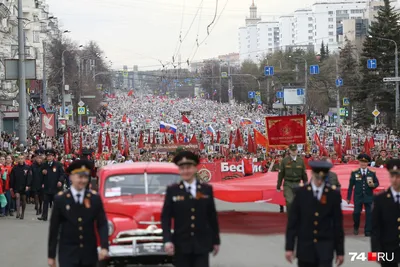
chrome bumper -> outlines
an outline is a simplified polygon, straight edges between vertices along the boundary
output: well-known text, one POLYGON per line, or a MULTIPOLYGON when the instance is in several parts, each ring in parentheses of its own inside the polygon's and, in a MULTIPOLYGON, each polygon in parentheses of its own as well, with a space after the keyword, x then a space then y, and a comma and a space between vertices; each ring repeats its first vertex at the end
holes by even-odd
MULTIPOLYGON (((156 255, 163 256, 167 256, 164 250, 164 244, 161 242, 150 242, 153 241, 161 241, 163 240, 161 236, 151 237, 142 236, 134 237, 117 238, 113 240, 113 245, 109 246, 109 258, 124 257, 147 256, 152 256, 156 255), (150 241, 146 243, 138 243, 138 241, 150 241), (117 244, 120 243, 126 243, 131 241, 131 244, 117 244)), ((98 249, 100 252, 100 247, 98 249)))

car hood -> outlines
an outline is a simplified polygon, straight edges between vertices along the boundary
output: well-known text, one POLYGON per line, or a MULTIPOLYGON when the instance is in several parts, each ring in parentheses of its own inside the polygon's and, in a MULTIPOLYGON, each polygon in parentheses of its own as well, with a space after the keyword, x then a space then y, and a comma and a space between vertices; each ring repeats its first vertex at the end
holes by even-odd
POLYGON ((160 222, 161 211, 163 206, 164 200, 164 195, 156 195, 141 195, 127 196, 115 197, 108 199, 103 199, 106 213, 110 213, 123 216, 133 218, 138 224, 142 224, 147 227, 149 225, 145 222, 160 222))

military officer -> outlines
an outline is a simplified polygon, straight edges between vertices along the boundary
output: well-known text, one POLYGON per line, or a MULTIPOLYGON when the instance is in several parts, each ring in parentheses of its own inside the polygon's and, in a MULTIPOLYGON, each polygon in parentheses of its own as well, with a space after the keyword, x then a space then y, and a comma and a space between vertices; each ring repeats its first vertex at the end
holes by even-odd
POLYGON ((394 262, 385 262, 381 260, 380 264, 383 267, 395 267, 400 266, 400 159, 392 159, 387 162, 386 166, 390 174, 390 181, 391 187, 384 192, 376 196, 374 200, 372 215, 371 252, 383 252, 388 253, 390 258, 394 254, 394 262))
MULTIPOLYGON (((336 173, 329 170, 327 177, 325 182, 331 185, 335 185, 338 191, 340 192, 341 188, 341 185, 339 181, 338 177, 336 173)), ((320 160, 325 161, 331 163, 332 163, 331 159, 327 157, 324 157, 320 160)))
POLYGON ((348 189, 347 202, 350 203, 354 187, 354 209, 353 214, 354 230, 354 234, 358 235, 359 228, 360 222, 360 216, 362 211, 363 205, 365 209, 366 217, 364 232, 365 236, 370 236, 371 232, 371 208, 373 200, 373 190, 379 186, 379 182, 375 172, 367 168, 370 161, 370 157, 365 154, 360 154, 358 157, 360 168, 353 171, 351 175, 348 189))
POLYGON ((101 199, 94 191, 85 190, 88 182, 90 173, 92 168, 92 164, 86 160, 79 160, 74 162, 69 166, 68 170, 72 184, 71 188, 65 192, 59 192, 54 200, 54 205, 50 221, 48 245, 48 266, 55 267, 56 250, 58 242, 58 258, 60 267, 95 267, 98 261, 105 259, 108 253, 108 225, 107 220, 101 199), (101 247, 99 253, 97 249, 97 233, 99 237, 101 247))
POLYGON ((286 233, 285 256, 287 260, 291 263, 294 257, 295 244, 297 243, 297 258, 299 267, 331 267, 334 256, 336 253, 336 263, 339 267, 344 261, 344 240, 343 217, 341 209, 341 197, 335 185, 331 185, 325 182, 329 171, 333 165, 325 161, 311 161, 309 164, 312 169, 312 176, 310 184, 298 188, 289 214, 286 233))
POLYGON ((178 166, 182 181, 167 188, 164 205, 162 211, 161 219, 163 232, 163 238, 165 245, 165 251, 170 255, 174 255, 175 267, 209 267, 209 253, 213 252, 214 256, 218 253, 220 244, 219 228, 212 186, 201 182, 195 176, 199 162, 198 156, 191 152, 187 151, 183 151, 176 155, 173 161, 178 166), (174 218, 174 234, 171 233, 171 222, 174 218))
POLYGON ((289 146, 289 156, 285 157, 280 164, 280 168, 278 176, 277 187, 278 192, 280 192, 283 180, 284 180, 283 185, 284 192, 284 196, 286 201, 287 213, 291 212, 290 211, 290 207, 293 201, 294 197, 294 189, 299 186, 300 182, 307 183, 308 180, 306 172, 306 167, 304 162, 302 158, 298 156, 298 152, 296 143, 289 146))
POLYGON ((386 163, 388 159, 387 158, 387 151, 384 149, 383 148, 380 152, 380 156, 378 158, 375 162, 375 167, 381 167, 383 168, 386 163))
POLYGON ((49 204, 53 202, 55 196, 62 188, 63 184, 65 180, 65 175, 63 166, 58 162, 54 160, 55 155, 55 151, 51 149, 46 151, 47 162, 43 164, 42 163, 43 185, 44 199, 42 216, 37 219, 40 220, 47 221, 49 204))

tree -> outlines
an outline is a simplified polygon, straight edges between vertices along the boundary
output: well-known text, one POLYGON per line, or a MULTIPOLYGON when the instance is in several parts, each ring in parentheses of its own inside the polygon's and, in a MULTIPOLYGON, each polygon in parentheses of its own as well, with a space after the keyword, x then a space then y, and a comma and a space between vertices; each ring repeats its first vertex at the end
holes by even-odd
POLYGON ((325 48, 324 42, 322 40, 321 44, 320 53, 320 60, 321 62, 325 60, 327 58, 327 54, 325 48))
POLYGON ((373 119, 371 113, 376 104, 381 112, 386 115, 384 117, 386 123, 389 127, 393 126, 394 119, 395 95, 393 84, 382 83, 382 78, 394 76, 395 57, 394 56, 395 46, 394 42, 400 43, 400 27, 398 23, 400 17, 391 6, 389 0, 384 0, 384 5, 379 8, 378 13, 371 25, 367 34, 373 38, 366 38, 363 44, 362 56, 360 62, 360 68, 362 75, 362 80, 361 85, 355 96, 355 113, 356 111, 355 121, 364 126, 369 126, 373 119), (367 68, 367 63, 368 59, 377 59, 377 68, 372 70, 367 68), (382 40, 377 37, 393 40, 393 41, 382 40))
POLYGON ((330 51, 328 47, 328 43, 325 48, 326 57, 329 57, 330 53, 330 51))
MULTIPOLYGON (((360 74, 358 68, 358 63, 356 58, 358 57, 358 52, 350 41, 345 36, 345 44, 339 55, 339 75, 343 80, 343 86, 339 88, 340 90, 340 97, 342 98, 346 97, 350 99, 351 106, 353 105, 353 101, 358 93, 357 89, 360 81, 360 74)), ((351 111, 351 107, 349 109, 349 115, 352 116, 351 111)))

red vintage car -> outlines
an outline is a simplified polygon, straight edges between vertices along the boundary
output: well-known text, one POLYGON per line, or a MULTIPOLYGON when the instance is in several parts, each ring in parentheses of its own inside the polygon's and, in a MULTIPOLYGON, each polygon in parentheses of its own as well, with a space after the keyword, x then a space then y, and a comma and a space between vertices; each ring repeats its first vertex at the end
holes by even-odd
POLYGON ((100 169, 98 173, 99 194, 103 201, 108 220, 110 252, 109 253, 110 258, 106 262, 102 262, 99 266, 125 266, 128 264, 168 264, 172 262, 172 257, 167 256, 164 250, 160 217, 167 185, 179 182, 178 168, 174 164, 168 163, 141 162, 139 163, 125 163, 106 166, 100 169))

